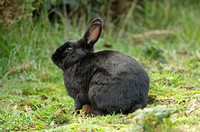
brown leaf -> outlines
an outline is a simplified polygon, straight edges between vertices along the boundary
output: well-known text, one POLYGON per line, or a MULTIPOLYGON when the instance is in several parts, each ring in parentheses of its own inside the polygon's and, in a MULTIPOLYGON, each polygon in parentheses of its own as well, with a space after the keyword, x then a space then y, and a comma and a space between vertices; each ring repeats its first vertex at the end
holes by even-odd
POLYGON ((48 126, 48 123, 40 123, 43 124, 41 125, 48 126))
POLYGON ((80 128, 77 132, 87 132, 84 130, 82 129, 84 128, 80 128))
POLYGON ((73 114, 73 118, 76 118, 77 114, 77 112, 76 112, 73 114))
POLYGON ((93 128, 91 131, 92 132, 96 132, 93 128))
POLYGON ((16 104, 14 107, 14 108, 16 111, 18 107, 17 106, 16 104))
POLYGON ((84 116, 93 117, 92 109, 90 105, 89 104, 85 104, 87 105, 84 105, 81 111, 81 116, 84 116))
POLYGON ((32 111, 31 107, 27 105, 25 105, 23 109, 24 112, 32 111))
POLYGON ((159 62, 155 60, 154 60, 150 62, 150 64, 155 65, 157 65, 159 62))
POLYGON ((172 67, 166 67, 165 70, 169 72, 173 70, 172 67))
POLYGON ((179 67, 175 68, 179 71, 185 71, 185 68, 179 67))
POLYGON ((12 129, 15 131, 19 131, 20 129, 20 128, 16 126, 12 129))
POLYGON ((36 119, 40 119, 40 115, 39 114, 35 114, 35 117, 36 119))

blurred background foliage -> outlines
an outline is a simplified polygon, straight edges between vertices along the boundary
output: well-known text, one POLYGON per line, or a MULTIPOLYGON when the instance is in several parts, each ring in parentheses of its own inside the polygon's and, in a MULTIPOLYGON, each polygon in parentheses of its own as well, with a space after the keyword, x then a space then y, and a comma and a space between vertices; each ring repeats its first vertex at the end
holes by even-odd
MULTIPOLYGON (((129 25, 133 22, 136 23, 142 22, 145 20, 147 20, 146 24, 150 26, 151 24, 147 22, 154 18, 155 24, 159 27, 161 23, 163 28, 170 23, 174 23, 173 16, 169 16, 170 12, 172 12, 171 7, 177 6, 177 11, 181 6, 190 7, 199 6, 200 2, 199 0, 173 0, 165 1, 167 0, 162 1, 156 0, 83 0, 25 0, 1 0, 0 5, 0 22, 7 26, 19 21, 26 16, 39 17, 39 16, 44 17, 48 16, 49 20, 53 22, 57 21, 58 22, 62 20, 60 19, 67 18, 71 23, 76 16, 77 18, 77 23, 81 23, 80 18, 85 19, 86 22, 90 21, 94 18, 100 16, 106 21, 111 21, 115 24, 121 28, 122 27, 128 30, 129 25), (160 18, 164 18, 162 22, 157 22, 156 19, 160 20, 160 18), (155 11, 160 13, 158 14, 153 14, 155 11), (163 8, 165 10, 156 10, 163 8)), ((44 19, 46 18, 41 18, 44 19)))
POLYGON ((180 53, 187 54, 195 51, 192 49, 198 49, 200 24, 199 22, 200 18, 196 17, 200 10, 200 0, 118 0, 0 0, 0 39, 1 43, 0 50, 0 63, 6 64, 0 67, 2 71, 1 75, 5 75, 13 65, 22 64, 25 59, 38 61, 44 59, 44 52, 47 58, 53 52, 54 48, 63 43, 63 40, 76 39, 80 39, 80 38, 88 23, 93 19, 100 16, 104 21, 104 30, 102 40, 100 39, 101 44, 96 45, 96 51, 107 49, 119 50, 133 56, 137 56, 144 55, 144 58, 138 57, 141 59, 155 60, 161 63, 166 63, 167 61, 164 54, 173 49, 180 53), (39 51, 38 46, 45 49, 46 50, 39 51), (25 47, 27 49, 23 54, 21 53, 25 47), (16 57, 17 61, 13 62, 14 58, 12 56, 16 57), (164 50, 165 48, 169 48, 169 50, 164 50))

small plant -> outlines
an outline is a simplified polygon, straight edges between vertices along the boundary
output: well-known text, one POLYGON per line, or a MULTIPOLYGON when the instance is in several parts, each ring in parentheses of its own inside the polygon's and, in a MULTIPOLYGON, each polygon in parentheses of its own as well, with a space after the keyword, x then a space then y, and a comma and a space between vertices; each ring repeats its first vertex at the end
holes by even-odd
POLYGON ((150 43, 144 43, 146 44, 142 47, 141 48, 146 55, 150 60, 154 60, 158 61, 162 63, 166 63, 166 60, 163 54, 163 50, 159 45, 158 47, 158 42, 152 40, 150 43))
POLYGON ((140 130, 147 131, 154 131, 156 130, 161 131, 170 129, 171 130, 173 125, 176 124, 169 119, 171 115, 176 113, 179 112, 175 109, 171 109, 155 108, 144 108, 146 109, 136 111, 135 113, 129 115, 129 117, 133 116, 135 121, 135 124, 133 126, 133 130, 136 131, 140 130))
POLYGON ((66 108, 61 108, 63 109, 59 110, 55 113, 54 120, 56 124, 62 124, 70 122, 69 121, 69 117, 68 119, 69 115, 66 113, 68 113, 68 109, 66 108))

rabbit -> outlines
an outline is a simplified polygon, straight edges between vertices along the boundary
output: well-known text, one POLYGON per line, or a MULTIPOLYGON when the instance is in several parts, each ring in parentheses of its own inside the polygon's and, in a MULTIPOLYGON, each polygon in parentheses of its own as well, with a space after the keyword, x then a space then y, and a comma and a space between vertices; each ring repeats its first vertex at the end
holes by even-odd
POLYGON ((98 52, 94 53, 94 44, 96 43, 100 36, 102 29, 103 22, 101 18, 95 18, 89 25, 83 36, 80 40, 75 41, 75 40, 68 41, 55 50, 51 57, 53 63, 61 69, 62 69, 63 73, 64 84, 69 95, 74 99, 76 111, 82 109, 83 105, 90 104, 93 114, 100 115, 104 115, 116 113, 121 113, 126 114, 131 113, 138 109, 146 107, 149 88, 149 77, 147 73, 137 61, 133 58, 125 54, 118 51, 108 50, 98 52))

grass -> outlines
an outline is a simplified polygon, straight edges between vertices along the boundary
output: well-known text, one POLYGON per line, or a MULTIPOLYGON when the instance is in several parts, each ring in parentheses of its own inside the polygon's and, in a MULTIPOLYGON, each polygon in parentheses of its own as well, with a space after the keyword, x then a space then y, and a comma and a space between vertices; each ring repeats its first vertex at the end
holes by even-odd
MULTIPOLYGON (((1 26, 0 33, 0 79, 0 131, 23 130, 64 131, 143 131, 196 131, 200 130, 200 113, 199 109, 200 93, 200 32, 199 1, 194 4, 190 3, 166 2, 162 3, 157 1, 150 3, 146 1, 146 6, 145 15, 137 12, 137 9, 130 18, 126 28, 122 26, 123 20, 116 26, 110 22, 106 21, 108 28, 104 30, 102 35, 95 47, 95 51, 99 51, 107 49, 118 50, 136 58, 149 74, 151 81, 149 99, 149 105, 143 110, 139 110, 134 113, 128 115, 116 114, 105 116, 95 116, 91 118, 79 115, 73 118, 73 107, 74 109, 73 99, 68 96, 63 84, 62 73, 57 67, 52 64, 50 57, 54 50, 60 45, 68 40, 78 39, 82 36, 87 24, 81 21, 77 24, 70 24, 64 17, 61 23, 52 23, 45 19, 37 20, 27 17, 22 20, 8 29, 1 26), (155 29, 164 29, 172 31, 173 34, 165 36, 161 35, 152 37, 147 37, 141 40, 134 39, 132 35, 149 31, 155 29), (108 47, 103 46, 105 43, 111 45, 108 47)), ((76 21, 76 16, 73 21, 76 21)))

